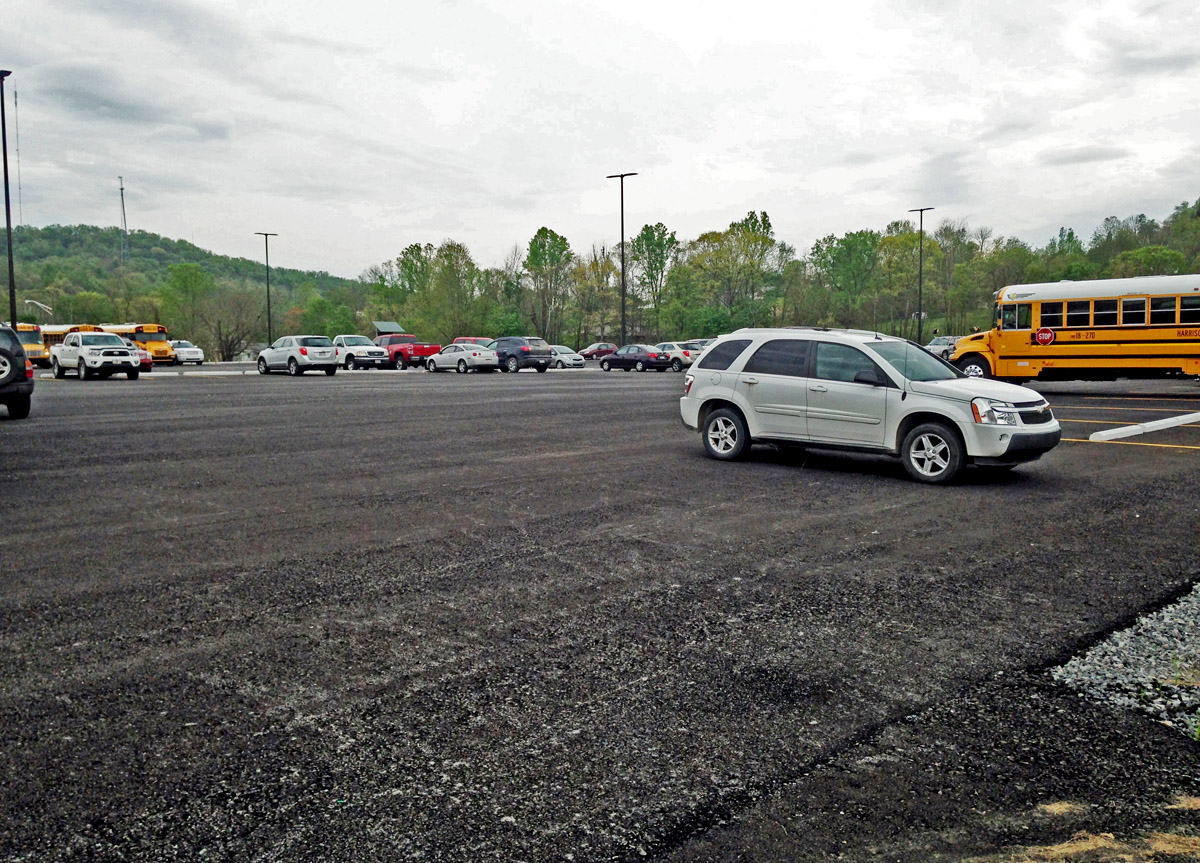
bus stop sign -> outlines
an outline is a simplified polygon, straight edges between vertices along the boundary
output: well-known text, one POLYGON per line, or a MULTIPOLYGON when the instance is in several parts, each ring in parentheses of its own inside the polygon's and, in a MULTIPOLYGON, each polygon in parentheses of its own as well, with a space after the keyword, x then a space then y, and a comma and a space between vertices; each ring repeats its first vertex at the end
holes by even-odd
POLYGON ((1055 334, 1053 330, 1047 327, 1039 328, 1034 335, 1036 342, 1040 345, 1050 345, 1055 339, 1055 334))

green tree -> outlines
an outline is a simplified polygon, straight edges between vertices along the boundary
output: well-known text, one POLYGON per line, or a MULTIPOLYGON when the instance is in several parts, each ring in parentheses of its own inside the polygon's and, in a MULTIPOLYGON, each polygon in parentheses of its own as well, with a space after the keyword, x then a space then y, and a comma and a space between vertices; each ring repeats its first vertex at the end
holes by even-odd
POLYGON ((546 227, 541 227, 530 241, 523 265, 531 284, 528 311, 530 319, 536 333, 553 342, 561 341, 560 327, 564 300, 566 299, 570 269, 575 261, 567 239, 546 227))
POLYGON ((1156 275, 1176 275, 1186 272, 1187 260, 1182 253, 1160 245, 1146 246, 1119 254, 1111 263, 1111 275, 1115 278, 1156 275))
POLYGON ((673 232, 669 232, 661 222, 654 225, 645 225, 630 243, 630 254, 638 285, 651 314, 650 329, 655 340, 663 335, 661 328, 660 315, 663 290, 666 284, 667 274, 680 244, 673 232))

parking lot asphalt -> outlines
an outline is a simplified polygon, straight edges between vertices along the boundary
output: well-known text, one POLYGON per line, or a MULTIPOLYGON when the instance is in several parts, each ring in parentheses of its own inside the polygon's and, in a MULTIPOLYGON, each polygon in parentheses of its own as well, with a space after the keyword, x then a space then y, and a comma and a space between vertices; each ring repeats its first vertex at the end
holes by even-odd
POLYGON ((1161 830, 1199 831, 1200 769, 1200 744, 1139 715, 1093 705, 1052 682, 1047 669, 1196 584, 1200 423, 1186 423, 1116 441, 1091 441, 1094 431, 1200 411, 1200 387, 1193 381, 1041 385, 1064 426, 1064 442, 1041 460, 1000 476, 972 470, 948 488, 916 485, 893 460, 760 448, 744 463, 712 462, 677 417, 682 375, 587 371, 499 375, 357 372, 334 376, 148 375, 137 381, 39 380, 30 420, 0 420, 0 545, 6 582, 0 601, 0 860, 261 860, 985 860, 1089 831, 1133 842, 1161 830))

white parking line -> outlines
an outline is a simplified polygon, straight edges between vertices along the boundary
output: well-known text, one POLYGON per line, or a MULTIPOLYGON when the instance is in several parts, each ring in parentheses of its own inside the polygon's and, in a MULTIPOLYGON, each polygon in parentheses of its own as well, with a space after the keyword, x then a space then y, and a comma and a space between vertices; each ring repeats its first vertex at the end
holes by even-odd
POLYGON ((1088 437, 1093 441, 1106 441, 1120 438, 1129 437, 1200 421, 1200 412, 1152 421, 1098 431, 1088 437))

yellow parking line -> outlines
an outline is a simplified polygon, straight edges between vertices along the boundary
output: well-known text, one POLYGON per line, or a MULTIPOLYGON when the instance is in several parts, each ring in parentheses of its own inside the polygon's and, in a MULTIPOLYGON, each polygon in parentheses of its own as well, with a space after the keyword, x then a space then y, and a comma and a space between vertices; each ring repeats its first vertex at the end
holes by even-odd
POLYGON ((1196 398, 1182 399, 1167 399, 1155 397, 1151 395, 1137 397, 1116 397, 1094 396, 1085 396, 1084 400, 1103 400, 1107 401, 1120 400, 1145 401, 1152 398, 1154 401, 1173 402, 1194 402, 1196 398))
MULTIPOLYGON (((1112 421, 1090 420, 1067 418, 1056 416, 1056 418, 1060 423, 1065 422, 1095 424, 1111 425, 1112 421)), ((1181 428, 1200 428, 1200 424, 1188 424, 1179 426, 1181 428)), ((1137 425, 1137 423, 1127 423, 1123 425, 1137 425)))
POLYGON ((1200 446, 1176 445, 1148 443, 1118 440, 1104 441, 1096 441, 1088 439, 1080 439, 1062 438, 1061 440, 1065 442, 1077 442, 1116 445, 1123 445, 1166 448, 1193 450, 1200 450, 1200 446))
POLYGON ((1132 412, 1136 411, 1145 412, 1163 412, 1176 413, 1177 408, 1144 408, 1122 407, 1084 406, 1068 405, 1060 406, 1051 404, 1055 410, 1062 409, 1069 409, 1075 407, 1082 410, 1091 411, 1098 411, 1103 410, 1132 412))

